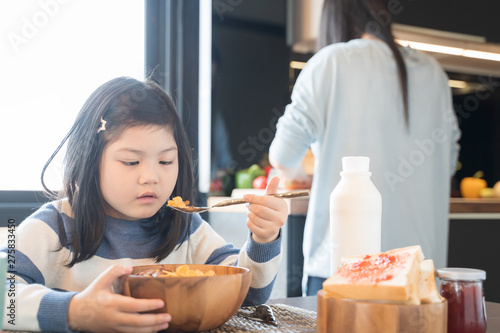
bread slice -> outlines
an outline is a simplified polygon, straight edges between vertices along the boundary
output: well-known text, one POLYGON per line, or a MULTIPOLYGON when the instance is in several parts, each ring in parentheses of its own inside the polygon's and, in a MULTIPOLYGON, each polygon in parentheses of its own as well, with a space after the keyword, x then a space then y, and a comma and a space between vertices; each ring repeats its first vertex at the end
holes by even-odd
POLYGON ((403 304, 420 304, 419 288, 420 272, 420 263, 424 258, 421 247, 417 245, 364 256, 342 258, 342 265, 335 274, 326 280, 323 285, 326 297, 331 297, 385 302, 403 304))
MULTIPOLYGON (((405 252, 411 253, 415 255, 418 262, 422 262, 425 258, 425 257, 422 250, 420 245, 412 245, 414 246, 409 246, 401 248, 394 249, 384 252, 382 252, 374 254, 370 254, 369 256, 374 256, 379 255, 383 253, 390 254, 405 252)), ((341 258, 341 263, 350 263, 355 262, 361 260, 366 257, 366 253, 365 255, 347 256, 341 258)))
POLYGON ((420 267, 419 291, 420 301, 423 304, 435 303, 442 302, 444 299, 439 293, 437 289, 434 264, 433 265, 433 260, 429 259, 421 262, 420 267))

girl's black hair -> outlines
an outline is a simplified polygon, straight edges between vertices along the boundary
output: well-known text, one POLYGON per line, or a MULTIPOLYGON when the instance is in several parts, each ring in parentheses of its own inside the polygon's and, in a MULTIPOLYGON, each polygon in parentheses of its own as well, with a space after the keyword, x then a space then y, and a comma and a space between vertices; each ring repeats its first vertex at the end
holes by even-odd
MULTIPOLYGON (((136 126, 159 126, 168 128, 172 133, 178 148, 178 158, 179 172, 172 196, 182 196, 185 200, 193 201, 193 168, 191 151, 185 131, 172 100, 160 86, 152 81, 143 82, 127 77, 120 77, 109 81, 97 88, 87 100, 77 116, 73 126, 46 164, 42 172, 42 183, 47 192, 54 193, 47 189, 43 181, 45 170, 64 143, 68 140, 67 150, 64 162, 63 188, 59 194, 59 198, 67 198, 71 207, 74 224, 68 234, 60 232, 61 246, 67 246, 72 250, 73 256, 67 266, 71 267, 75 264, 91 258, 99 248, 105 232, 105 223, 104 200, 99 187, 99 168, 103 150, 106 144, 118 138, 125 129, 136 126), (103 118, 106 122, 105 131, 97 132, 103 118)), ((163 259, 174 250, 175 246, 187 237, 187 233, 191 221, 190 217, 163 206, 152 218, 146 227, 156 236, 164 240, 149 255, 159 261, 163 259)), ((59 219, 59 230, 65 230, 62 219, 59 219)))
POLYGON ((409 122, 407 73, 405 64, 397 43, 394 40, 391 27, 392 23, 392 18, 387 6, 387 0, 325 0, 322 13, 318 43, 319 48, 335 43, 344 42, 359 38, 365 33, 367 33, 375 36, 387 44, 393 53, 397 66, 399 74, 399 78, 403 102, 405 123, 408 127, 409 122))

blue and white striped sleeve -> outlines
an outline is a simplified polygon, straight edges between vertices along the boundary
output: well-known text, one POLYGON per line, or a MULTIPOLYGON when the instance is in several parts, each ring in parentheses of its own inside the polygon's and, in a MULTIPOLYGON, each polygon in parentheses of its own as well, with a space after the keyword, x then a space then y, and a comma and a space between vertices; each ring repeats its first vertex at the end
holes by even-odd
POLYGON ((243 305, 255 305, 265 303, 270 297, 282 258, 281 235, 281 231, 279 236, 275 241, 263 244, 255 242, 252 238, 250 232, 247 241, 240 252, 238 264, 240 266, 249 268, 252 272, 252 280, 249 291, 243 305))
MULTIPOLYGON (((54 218, 58 213, 53 206, 46 205, 30 217, 21 223, 16 232, 16 240, 15 253, 12 254, 15 260, 7 273, 3 323, 3 329, 38 331, 70 332, 67 321, 67 313, 70 300, 77 293, 54 290, 46 286, 47 278, 43 272, 49 270, 55 272, 57 268, 59 256, 57 250, 60 244, 58 235, 41 219, 54 218)), ((3 246, 0 251, 5 252, 9 250, 8 246, 3 246)))

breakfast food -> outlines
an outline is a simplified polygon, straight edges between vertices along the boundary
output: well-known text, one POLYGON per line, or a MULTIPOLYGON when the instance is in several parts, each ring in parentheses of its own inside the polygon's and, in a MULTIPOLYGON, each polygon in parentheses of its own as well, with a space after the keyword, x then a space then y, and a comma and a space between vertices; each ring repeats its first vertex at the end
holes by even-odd
POLYGON ((161 299, 164 303, 163 307, 150 310, 144 313, 168 313, 171 317, 167 332, 203 332, 215 329, 229 320, 242 305, 248 293, 252 279, 252 272, 247 268, 236 266, 204 264, 197 264, 190 262, 181 262, 177 264, 150 264, 134 266, 132 273, 123 275, 118 278, 119 283, 113 285, 113 290, 119 294, 137 299, 161 299), (169 272, 184 273, 199 270, 204 273, 211 270, 215 276, 183 277, 158 277, 140 276, 139 273, 145 273, 149 274, 158 270, 158 275, 164 270, 169 272))
POLYGON ((358 300, 367 300, 398 304, 415 304, 440 302, 442 298, 438 295, 434 275, 434 268, 432 260, 425 260, 420 246, 411 246, 380 253, 362 256, 342 257, 342 264, 335 274, 325 281, 323 288, 325 292, 325 297, 342 298, 358 300))
POLYGON ((345 257, 341 258, 341 267, 328 279, 323 283, 323 290, 318 291, 317 322, 317 333, 398 333, 402 332, 411 333, 445 333, 447 326, 447 303, 439 294, 436 285, 433 260, 424 260, 424 255, 420 246, 411 246, 374 254, 345 257))
POLYGON ((432 260, 428 259, 421 262, 420 265, 419 293, 420 299, 420 303, 423 304, 435 303, 440 302, 444 300, 437 289, 434 264, 432 260))
POLYGON ((214 271, 210 270, 203 272, 197 269, 193 270, 189 269, 189 265, 183 265, 176 268, 175 272, 173 271, 169 271, 162 269, 152 269, 140 272, 136 275, 144 276, 159 277, 183 277, 204 276, 214 276, 216 275, 214 271))
POLYGON ((172 199, 173 200, 168 200, 167 204, 168 206, 184 208, 189 207, 189 200, 183 201, 182 197, 178 196, 177 196, 172 199))

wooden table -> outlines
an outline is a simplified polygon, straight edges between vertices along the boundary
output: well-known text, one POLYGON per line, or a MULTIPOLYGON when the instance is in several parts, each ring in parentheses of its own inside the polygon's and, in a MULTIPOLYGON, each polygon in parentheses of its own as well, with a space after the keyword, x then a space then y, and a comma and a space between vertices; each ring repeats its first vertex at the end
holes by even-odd
MULTIPOLYGON (((317 305, 317 296, 309 296, 307 297, 296 297, 281 299, 277 299, 269 300, 267 304, 283 304, 297 307, 312 311, 316 311, 317 305)), ((487 333, 500 333, 500 303, 486 302, 487 320, 487 333)))
MULTIPOLYGON (((309 296, 307 297, 297 297, 278 299, 273 299, 268 301, 267 304, 282 304, 316 312, 317 306, 317 296, 309 296)), ((487 333, 500 333, 500 303, 486 302, 487 316, 487 333)), ((10 332, 15 332, 13 331, 7 331, 10 332)))

